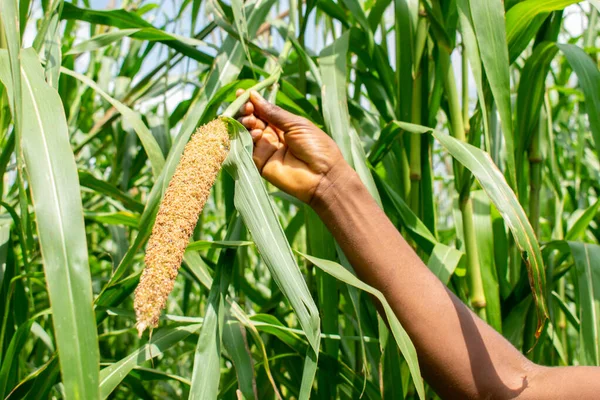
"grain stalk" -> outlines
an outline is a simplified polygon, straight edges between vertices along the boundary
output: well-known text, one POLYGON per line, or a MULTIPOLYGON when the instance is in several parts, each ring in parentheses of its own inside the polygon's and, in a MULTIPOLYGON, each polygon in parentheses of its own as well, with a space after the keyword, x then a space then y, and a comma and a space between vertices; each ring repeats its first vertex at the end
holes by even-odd
MULTIPOLYGON (((411 122, 420 125, 422 122, 422 98, 423 82, 421 69, 422 65, 421 59, 427 38, 427 20, 420 16, 417 28, 416 43, 416 49, 414 67, 414 74, 412 98, 411 122)), ((420 215, 420 198, 422 173, 421 168, 421 142, 422 138, 421 134, 412 133, 410 137, 410 177, 411 183, 410 202, 412 210, 418 215, 420 215)))
MULTIPOLYGON (((459 194, 459 207, 461 212, 464 238, 467 260, 467 276, 469 281, 471 304, 478 312, 483 312, 486 305, 485 294, 481 275, 480 262, 477 247, 473 217, 473 207, 470 195, 470 174, 461 166, 457 164, 455 160, 455 180, 459 194)), ((440 61, 445 72, 444 77, 444 84, 448 102, 449 110, 449 118, 452 132, 454 137, 460 141, 467 142, 460 102, 449 52, 441 50, 440 53, 440 61)))
POLYGON ((529 156, 530 190, 529 203, 529 219, 535 234, 539 237, 540 202, 540 192, 542 184, 542 169, 543 157, 541 149, 541 134, 540 130, 544 129, 543 116, 540 114, 540 124, 538 128, 534 130, 531 141, 531 144, 528 152, 529 156))

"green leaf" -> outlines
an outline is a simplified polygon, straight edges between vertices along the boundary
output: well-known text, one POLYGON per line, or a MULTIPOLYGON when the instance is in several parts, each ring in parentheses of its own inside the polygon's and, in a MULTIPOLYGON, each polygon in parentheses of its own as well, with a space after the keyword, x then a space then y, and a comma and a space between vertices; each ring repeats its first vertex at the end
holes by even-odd
MULTIPOLYGON (((185 37, 163 31, 153 27, 141 28, 124 29, 113 31, 95 36, 88 40, 79 43, 69 50, 65 55, 73 55, 85 52, 97 50, 120 40, 124 37, 130 37, 137 39, 151 42, 158 41, 164 42, 173 41, 179 41, 190 46, 198 46, 209 47, 206 43, 200 40, 185 37)), ((210 61, 209 56, 206 56, 208 61, 210 61)))
POLYGON ((256 383, 254 375, 254 369, 252 357, 245 338, 243 327, 240 323, 228 323, 224 325, 223 340, 224 347, 231 357, 236 370, 238 385, 239 389, 246 399, 256 399, 256 383))
MULTIPOLYGON (((212 283, 207 301, 206 311, 194 355, 194 362, 189 399, 216 399, 218 394, 220 377, 220 361, 223 335, 227 310, 225 298, 231 279, 231 273, 237 249, 225 249, 220 255, 215 272, 215 277, 212 283)), ((235 240, 240 238, 242 226, 240 217, 234 215, 229 225, 226 240, 235 240)))
POLYGON ((474 28, 474 25, 469 4, 469 0, 458 0, 457 5, 459 16, 460 26, 460 30, 462 38, 462 42, 464 47, 463 52, 463 57, 465 56, 464 52, 466 52, 473 77, 475 81, 478 97, 479 104, 481 109, 483 121, 484 137, 488 138, 490 137, 488 117, 488 110, 484 92, 482 63, 479 46, 474 28))
POLYGON ((135 228, 139 227, 139 216, 127 211, 119 211, 117 212, 101 213, 85 212, 84 215, 86 219, 90 219, 98 222, 102 224, 127 226, 135 228))
POLYGON ((402 224, 405 226, 411 236, 419 245, 423 249, 429 253, 438 242, 434 235, 429 230, 425 225, 410 208, 396 191, 380 177, 376 175, 377 183, 382 189, 382 193, 385 193, 400 216, 402 224))
MULTIPOLYGON (((21 53, 22 63, 23 107, 29 114, 23 121, 23 152, 32 194, 52 311, 63 381, 67 395, 73 398, 94 399, 98 397, 98 378, 99 358, 96 327, 92 305, 93 300, 86 239, 78 178, 74 157, 70 147, 65 115, 58 93, 46 83, 37 55, 32 48, 21 53)), ((12 94, 7 57, 5 52, 0 52, 0 79, 12 94)))
POLYGON ((580 240, 584 235, 589 225, 594 219, 597 214, 600 207, 600 200, 599 200, 584 211, 568 230, 565 236, 565 240, 569 241, 580 240))
POLYGON ((323 82, 323 86, 321 88, 323 100, 323 114, 327 132, 331 135, 343 154, 345 160, 353 167, 353 162, 351 138, 349 134, 350 130, 350 122, 346 94, 346 56, 348 51, 349 31, 339 38, 332 44, 321 51, 319 59, 319 66, 323 82))
POLYGON ((599 335, 600 329, 600 270, 596 261, 600 259, 600 246, 578 242, 568 242, 575 262, 578 291, 578 300, 579 318, 581 322, 580 336, 581 344, 581 352, 582 364, 600 366, 600 339, 599 335))
MULTIPOLYGON (((0 34, 5 36, 7 44, 9 68, 4 74, 8 74, 10 70, 9 78, 3 78, 12 81, 12 86, 14 95, 8 97, 11 101, 11 107, 15 124, 15 131, 17 131, 17 136, 21 134, 19 128, 22 119, 23 93, 22 95, 21 75, 17 71, 21 70, 21 63, 20 48, 21 40, 20 35, 19 20, 17 16, 19 6, 16 0, 0 0, 0 20, 4 29, 0 34)), ((8 86, 7 81, 3 85, 8 86)), ((2 67, 7 69, 7 65, 2 67)))
POLYGON ((494 255, 495 250, 494 246, 495 242, 493 231, 490 200, 486 194, 479 190, 472 193, 474 215, 473 217, 482 277, 483 287, 485 292, 486 306, 485 308, 486 320, 493 328, 502 334, 502 316, 500 300, 498 277, 496 270, 494 255))
POLYGON ((74 55, 89 51, 93 51, 104 47, 140 31, 143 28, 134 28, 130 29, 125 29, 113 31, 97 35, 88 40, 79 43, 71 48, 65 55, 74 55))
POLYGON ((586 106, 590 126, 596 147, 597 154, 600 154, 600 71, 594 61, 580 48, 574 45, 568 44, 557 44, 558 48, 562 51, 566 58, 578 77, 579 84, 585 94, 586 106))
POLYGON ((107 94, 92 80, 84 75, 75 72, 61 66, 61 72, 77 79, 84 83, 93 89, 121 113, 125 121, 132 126, 139 138, 145 150, 153 170, 153 174, 156 178, 164 168, 165 160, 161 148, 152 134, 143 122, 139 114, 135 112, 125 105, 107 94))
POLYGON ((523 69, 519 83, 516 106, 517 112, 517 117, 516 121, 518 142, 516 151, 517 157, 517 165, 522 165, 524 154, 529 147, 533 135, 539 124, 541 110, 544 99, 546 77, 549 71, 551 62, 558 50, 554 43, 550 42, 542 42, 536 46, 533 53, 528 59, 523 69))
POLYGON ((55 384, 59 373, 58 360, 55 352, 47 362, 20 382, 6 398, 6 400, 40 400, 48 397, 48 394, 55 384))
POLYGON ((579 0, 527 0, 520 2, 511 8, 506 15, 506 41, 508 44, 510 64, 512 64, 527 46, 539 29, 550 12, 554 11, 561 10, 568 6, 579 2, 579 0))
POLYGON ((446 285, 448 284, 450 278, 461 261, 463 259, 464 253, 451 247, 445 245, 441 243, 437 243, 430 254, 427 264, 428 267, 435 276, 446 285))
POLYGON ((86 171, 78 170, 80 185, 95 191, 98 193, 103 194, 121 202, 124 206, 129 208, 132 211, 140 213, 143 212, 144 208, 143 204, 132 198, 127 194, 123 192, 110 183, 95 177, 90 173, 86 171))
MULTIPOLYGON (((415 1, 411 0, 394 0, 394 6, 396 71, 395 88, 387 88, 387 90, 394 89, 396 108, 396 118, 403 121, 410 121, 412 108, 413 70, 413 41, 414 31, 417 25, 417 18, 413 11, 414 10, 418 11, 418 2, 415 8, 415 1)), ((443 38, 440 42, 444 42, 443 38)))
POLYGON ((320 327, 319 314, 287 241, 283 230, 277 219, 273 205, 251 156, 252 143, 250 135, 240 123, 232 119, 228 119, 231 141, 230 153, 224 164, 224 169, 235 179, 235 206, 242 217, 251 234, 256 246, 277 284, 290 302, 303 328, 312 347, 318 352, 319 347, 320 327))
POLYGON ((366 292, 377 298, 383 306, 385 314, 397 344, 401 352, 408 364, 418 394, 421 399, 425 399, 425 394, 422 377, 420 372, 416 350, 407 333, 401 325, 387 301, 382 293, 361 281, 350 272, 340 265, 334 262, 298 253, 319 268, 331 275, 337 279, 366 292))
POLYGON ((10 393, 12 387, 8 387, 10 375, 15 371, 18 371, 19 352, 22 350, 25 345, 33 323, 33 320, 29 320, 25 323, 20 325, 11 340, 5 355, 4 355, 2 364, 0 367, 0 396, 5 399, 9 392, 10 393))
POLYGON ((509 60, 504 20, 504 8, 501 0, 489 0, 483 1, 469 0, 472 18, 479 47, 481 59, 500 117, 504 139, 506 144, 506 158, 508 182, 512 188, 516 188, 516 179, 515 150, 511 108, 510 89, 509 60))
MULTIPOLYGON (((68 2, 64 2, 64 7, 61 15, 61 19, 66 20, 76 20, 85 21, 94 24, 113 26, 118 28, 125 29, 146 28, 134 35, 140 35, 140 38, 147 40, 152 38, 168 46, 184 55, 204 64, 211 64, 214 58, 207 54, 196 49, 188 44, 184 43, 180 40, 174 40, 175 36, 160 30, 156 28, 139 16, 135 14, 122 9, 105 11, 80 8, 68 2), (144 32, 152 36, 144 37, 144 32)), ((181 36, 177 39, 183 39, 181 36)))
POLYGON ((510 343, 518 349, 522 349, 523 345, 523 338, 526 319, 532 300, 532 296, 528 296, 517 305, 513 307, 507 316, 503 321, 503 335, 510 343))
POLYGON ((234 248, 248 246, 252 246, 254 243, 251 241, 227 240, 221 241, 212 241, 201 240, 192 242, 187 246, 186 251, 200 251, 210 249, 230 248, 234 248))
POLYGON ((565 314, 566 318, 577 331, 580 331, 580 322, 577 316, 575 316, 565 301, 561 298, 559 294, 554 291, 552 293, 552 298, 556 303, 564 314, 565 314))
POLYGON ((188 325, 175 327, 167 327, 159 329, 148 342, 124 358, 119 361, 114 363, 100 371, 100 391, 102 400, 107 398, 112 392, 130 372, 134 367, 141 366, 147 361, 162 354, 166 350, 182 341, 191 334, 195 333, 201 328, 202 324, 192 324, 188 325))

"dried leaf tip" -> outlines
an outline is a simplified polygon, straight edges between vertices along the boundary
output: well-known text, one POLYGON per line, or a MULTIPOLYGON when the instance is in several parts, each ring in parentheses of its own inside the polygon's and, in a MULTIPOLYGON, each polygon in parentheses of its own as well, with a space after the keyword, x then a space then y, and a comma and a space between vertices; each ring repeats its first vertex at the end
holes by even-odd
POLYGON ((204 207, 216 178, 229 151, 229 138, 226 121, 218 119, 198 128, 185 147, 183 154, 170 182, 160 205, 154 226, 146 249, 145 262, 146 266, 135 291, 134 305, 137 322, 136 327, 140 337, 146 328, 157 326, 161 311, 165 308, 167 299, 173 288, 184 253, 197 222, 198 218, 204 207))

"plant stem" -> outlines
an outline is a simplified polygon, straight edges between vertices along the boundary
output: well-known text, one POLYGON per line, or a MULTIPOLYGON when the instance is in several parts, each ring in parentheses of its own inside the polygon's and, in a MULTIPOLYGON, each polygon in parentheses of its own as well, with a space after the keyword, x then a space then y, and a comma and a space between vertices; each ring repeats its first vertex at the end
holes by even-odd
MULTIPOLYGON (((306 66, 302 60, 302 58, 298 56, 298 90, 302 93, 306 93, 306 66)), ((298 25, 297 29, 298 35, 297 39, 300 44, 304 49, 305 46, 305 33, 302 28, 303 24, 303 17, 302 12, 303 2, 299 1, 297 5, 298 15, 298 25)))
POLYGON ((540 130, 545 128, 545 124, 543 122, 543 116, 540 116, 540 124, 533 134, 531 145, 529 151, 530 175, 529 217, 529 219, 535 234, 539 237, 540 200, 540 196, 542 173, 542 168, 543 156, 541 150, 541 135, 540 130))
MULTIPOLYGON (((415 124, 422 124, 422 87, 421 58, 426 41, 427 27, 427 23, 425 18, 420 18, 417 26, 416 45, 416 56, 414 62, 414 74, 412 98, 411 118, 411 122, 415 124)), ((418 215, 420 215, 420 190, 422 174, 421 167, 421 135, 413 133, 410 138, 410 178, 411 182, 410 203, 411 209, 418 215)))
MULTIPOLYGON (((594 8, 595 7, 590 7, 590 13, 588 19, 588 27, 585 36, 584 43, 584 47, 595 47, 596 38, 598 37, 598 33, 596 27, 598 20, 599 11, 594 8)), ((597 61, 597 55, 596 58, 597 61)))
MULTIPOLYGON (((411 209, 419 216, 419 201, 421 174, 421 134, 412 133, 410 137, 410 178, 411 182, 410 201, 411 209)), ((420 75, 414 79, 412 102, 412 114, 411 121, 416 124, 421 124, 421 92, 422 80, 420 75)))
MULTIPOLYGON (((485 311, 486 301, 482 280, 473 219, 473 208, 472 201, 470 197, 470 174, 460 165, 455 160, 455 180, 459 194, 459 206, 462 217, 464 240, 467 258, 467 275, 469 283, 471 303, 475 310, 480 313, 485 311)), ((450 56, 446 51, 440 51, 440 60, 445 72, 446 70, 444 84, 449 107, 449 118, 452 132, 454 137, 459 140, 466 142, 466 138, 459 98, 450 56)))
POLYGON ((469 85, 468 78, 469 80, 468 71, 468 60, 467 49, 463 42, 462 47, 462 99, 463 121, 465 126, 465 130, 467 133, 470 131, 469 112, 469 85))

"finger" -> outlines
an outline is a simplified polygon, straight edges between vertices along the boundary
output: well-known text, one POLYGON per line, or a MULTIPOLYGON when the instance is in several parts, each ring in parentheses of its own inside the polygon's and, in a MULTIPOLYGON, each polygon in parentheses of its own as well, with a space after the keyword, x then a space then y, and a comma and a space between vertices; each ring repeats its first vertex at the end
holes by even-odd
POLYGON ((254 126, 256 121, 256 117, 253 115, 247 115, 239 118, 237 120, 249 130, 254 129, 254 126))
POLYGON ((254 113, 254 107, 252 103, 251 102, 247 102, 243 104, 238 111, 237 115, 242 116, 250 115, 254 113))
POLYGON ((291 124, 297 123, 303 119, 265 100, 258 92, 253 90, 250 95, 250 100, 254 107, 254 114, 269 124, 273 124, 276 128, 284 129, 291 124))
POLYGON ((261 129, 262 130, 266 128, 266 124, 261 120, 257 118, 254 114, 253 114, 242 117, 239 121, 249 130, 257 129, 261 129))
POLYGON ((239 89, 237 89, 236 92, 236 97, 238 97, 245 92, 245 90, 241 88, 239 89))
POLYGON ((255 143, 260 140, 263 136, 264 130, 262 129, 254 129, 250 131, 254 144, 255 143))
POLYGON ((278 142, 274 142, 269 140, 263 135, 262 139, 255 142, 253 154, 253 159, 258 169, 261 174, 264 167, 267 162, 273 155, 277 151, 280 146, 278 142))

